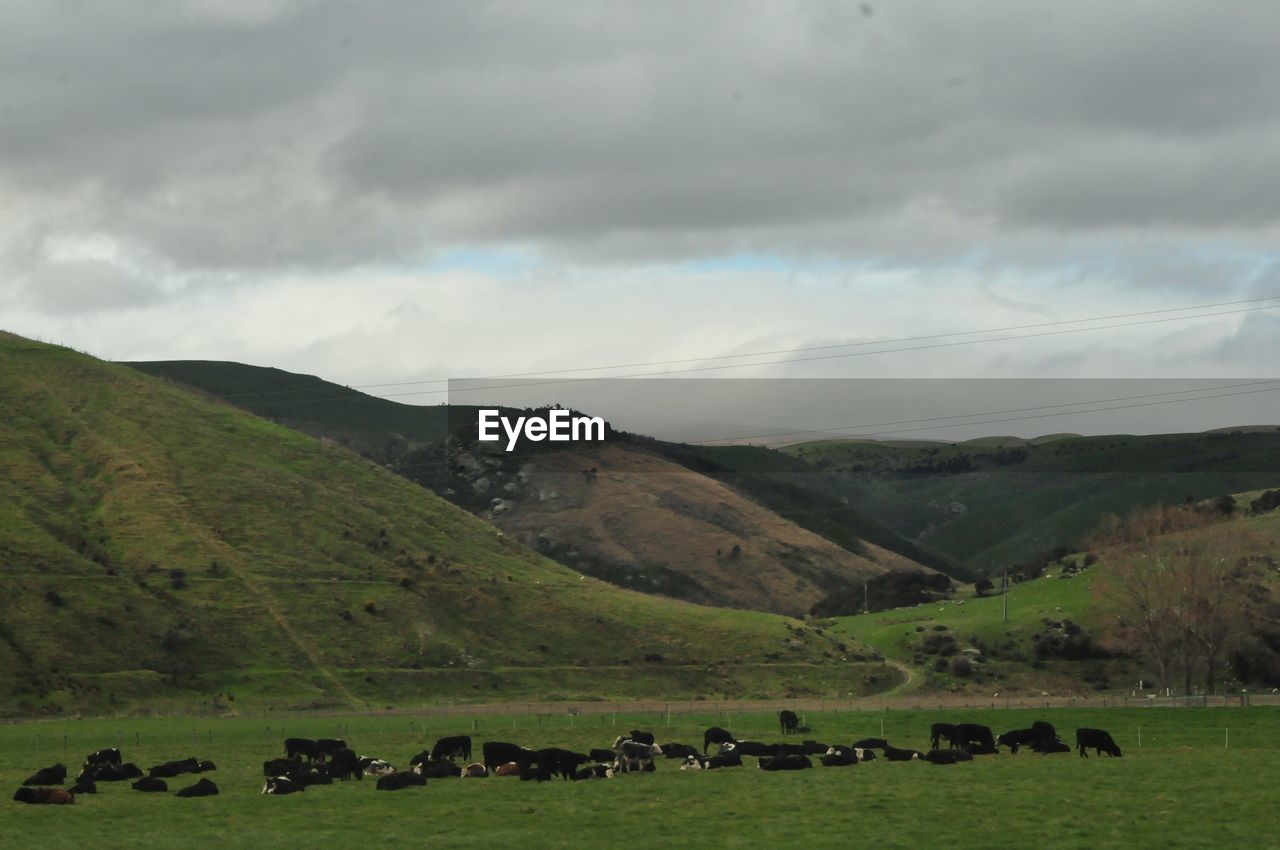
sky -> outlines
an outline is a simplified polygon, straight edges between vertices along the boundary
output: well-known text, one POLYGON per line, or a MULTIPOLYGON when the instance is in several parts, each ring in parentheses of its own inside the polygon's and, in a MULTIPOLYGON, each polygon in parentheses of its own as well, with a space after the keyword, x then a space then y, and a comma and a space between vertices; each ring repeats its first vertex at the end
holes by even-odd
POLYGON ((48 2, 0 8, 0 328, 114 359, 221 359, 289 369, 425 405, 445 400, 447 385, 408 382, 773 352, 710 378, 1269 378, 1280 351, 1280 105, 1280 5, 1267 2, 780 2, 238 2, 48 2), (938 348, 866 343, 1028 325, 1021 338, 938 348), (853 344, 864 353, 818 360, 798 350, 853 344), (1142 314, 1083 326, 1072 319, 1142 314), (1250 301, 1171 314, 1153 311, 1250 301))

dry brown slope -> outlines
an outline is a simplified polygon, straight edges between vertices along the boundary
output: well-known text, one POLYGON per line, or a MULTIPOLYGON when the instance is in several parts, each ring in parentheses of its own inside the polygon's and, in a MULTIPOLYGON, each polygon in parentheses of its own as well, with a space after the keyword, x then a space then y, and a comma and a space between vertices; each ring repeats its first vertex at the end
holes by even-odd
POLYGON ((900 555, 867 543, 862 553, 852 553, 749 500, 729 486, 643 450, 611 445, 538 455, 521 469, 519 487, 522 496, 500 503, 490 516, 503 530, 577 568, 622 584, 713 605, 799 614, 835 590, 860 585, 866 578, 897 570, 933 571, 900 555))

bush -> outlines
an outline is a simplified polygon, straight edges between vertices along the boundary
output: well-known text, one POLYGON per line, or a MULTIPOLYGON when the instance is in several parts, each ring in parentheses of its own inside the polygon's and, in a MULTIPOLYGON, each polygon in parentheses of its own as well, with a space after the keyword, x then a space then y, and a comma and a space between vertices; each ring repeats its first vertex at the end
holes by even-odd
POLYGON ((957 650, 956 640, 949 634, 931 634, 920 643, 922 652, 929 655, 946 656, 954 654, 957 650))
POLYGON ((963 655, 957 655, 952 658, 950 662, 950 668, 952 675, 961 678, 967 678, 973 674, 973 663, 969 658, 963 655))
POLYGON ((48 589, 44 595, 45 601, 51 606, 55 608, 64 607, 65 601, 54 589, 48 589))

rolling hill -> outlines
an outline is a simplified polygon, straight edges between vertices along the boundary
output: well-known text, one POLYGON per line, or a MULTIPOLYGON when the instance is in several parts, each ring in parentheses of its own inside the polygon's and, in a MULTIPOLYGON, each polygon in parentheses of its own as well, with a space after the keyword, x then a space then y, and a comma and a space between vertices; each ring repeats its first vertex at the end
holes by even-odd
POLYGON ((23 714, 136 709, 335 706, 515 698, 808 693, 829 688, 864 691, 886 687, 894 675, 866 651, 779 616, 716 609, 620 590, 538 555, 487 523, 353 453, 124 367, 61 348, 0 333, 0 566, 0 709, 23 714))

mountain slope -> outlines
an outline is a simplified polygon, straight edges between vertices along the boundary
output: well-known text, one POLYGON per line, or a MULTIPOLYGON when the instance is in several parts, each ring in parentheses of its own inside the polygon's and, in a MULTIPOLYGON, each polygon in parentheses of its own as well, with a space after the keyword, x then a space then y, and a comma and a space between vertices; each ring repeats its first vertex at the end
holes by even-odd
POLYGON ((619 590, 541 557, 445 500, 351 453, 120 367, 63 349, 0 333, 0 599, 0 681, 11 705, 25 712, 205 699, 226 707, 234 699, 289 705, 340 705, 447 698, 489 699, 552 694, 788 693, 820 688, 837 679, 858 688, 879 687, 890 678, 879 664, 859 665, 852 649, 777 616, 710 609, 619 590))

